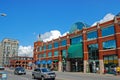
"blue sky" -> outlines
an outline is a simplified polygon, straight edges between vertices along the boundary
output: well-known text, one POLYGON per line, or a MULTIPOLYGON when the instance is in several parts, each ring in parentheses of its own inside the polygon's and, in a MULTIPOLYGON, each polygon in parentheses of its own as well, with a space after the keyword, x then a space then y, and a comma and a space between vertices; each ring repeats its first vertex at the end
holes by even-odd
POLYGON ((19 44, 23 46, 29 46, 27 45, 33 46, 33 44, 37 39, 37 35, 39 34, 43 34, 47 32, 49 32, 53 30, 57 30, 60 31, 60 34, 63 34, 69 30, 72 24, 79 21, 84 22, 90 25, 91 25, 95 22, 101 20, 106 14, 111 13, 115 15, 120 12, 120 7, 119 5, 120 1, 118 0, 0 0, 0 13, 5 13, 8 15, 5 17, 0 16, 0 40, 4 39, 5 38, 11 38, 19 40, 20 43, 19 44))

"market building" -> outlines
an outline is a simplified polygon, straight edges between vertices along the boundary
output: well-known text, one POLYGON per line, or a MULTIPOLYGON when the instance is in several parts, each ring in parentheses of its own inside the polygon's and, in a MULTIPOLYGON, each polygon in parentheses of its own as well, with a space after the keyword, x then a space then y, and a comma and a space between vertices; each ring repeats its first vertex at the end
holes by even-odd
POLYGON ((79 72, 85 72, 83 73, 92 72, 96 72, 97 67, 98 68, 100 73, 104 73, 104 69, 107 69, 109 74, 111 72, 111 68, 115 67, 116 66, 120 66, 120 16, 115 16, 114 19, 103 23, 96 23, 98 24, 94 26, 90 26, 82 22, 78 22, 72 25, 72 26, 68 34, 64 36, 58 38, 47 42, 43 42, 42 40, 37 40, 39 41, 34 42, 34 58, 35 64, 39 67, 46 67, 51 68, 49 67, 54 67, 54 70, 62 71, 64 68, 66 71, 79 72))

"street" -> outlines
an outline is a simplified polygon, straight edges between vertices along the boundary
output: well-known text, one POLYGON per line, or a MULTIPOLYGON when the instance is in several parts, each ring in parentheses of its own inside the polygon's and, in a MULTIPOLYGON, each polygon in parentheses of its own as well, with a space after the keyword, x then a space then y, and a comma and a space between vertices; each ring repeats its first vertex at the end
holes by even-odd
MULTIPOLYGON (((86 74, 78 72, 61 72, 55 71, 56 73, 56 80, 120 80, 120 75, 116 76, 115 76, 111 74, 101 74, 87 73, 86 74)), ((11 70, 7 68, 5 71, 8 73, 8 80, 36 80, 31 78, 33 77, 31 75, 32 70, 26 70, 27 74, 26 72, 26 75, 14 75, 13 71, 15 70, 11 70)))

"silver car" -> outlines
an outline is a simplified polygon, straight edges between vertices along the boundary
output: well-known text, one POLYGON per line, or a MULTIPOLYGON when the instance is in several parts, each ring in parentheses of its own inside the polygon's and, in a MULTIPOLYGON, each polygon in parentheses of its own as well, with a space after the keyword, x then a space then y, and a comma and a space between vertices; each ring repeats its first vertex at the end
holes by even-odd
POLYGON ((34 71, 32 73, 32 78, 34 79, 38 78, 37 79, 45 80, 48 79, 55 80, 56 75, 55 72, 51 71, 47 68, 38 68, 34 69, 34 71))

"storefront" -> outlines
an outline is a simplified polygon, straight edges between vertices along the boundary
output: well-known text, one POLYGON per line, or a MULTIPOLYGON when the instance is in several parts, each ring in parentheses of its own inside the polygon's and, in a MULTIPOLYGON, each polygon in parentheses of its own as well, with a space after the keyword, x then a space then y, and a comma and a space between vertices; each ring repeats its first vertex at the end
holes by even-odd
POLYGON ((118 57, 115 53, 114 55, 108 55, 104 56, 104 67, 107 72, 108 73, 112 74, 115 66, 116 68, 118 64, 118 57))
POLYGON ((70 64, 71 68, 71 71, 74 72, 83 72, 83 51, 82 44, 77 44, 73 45, 70 45, 69 49, 68 50, 68 57, 70 60, 71 66, 70 64))

